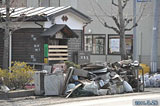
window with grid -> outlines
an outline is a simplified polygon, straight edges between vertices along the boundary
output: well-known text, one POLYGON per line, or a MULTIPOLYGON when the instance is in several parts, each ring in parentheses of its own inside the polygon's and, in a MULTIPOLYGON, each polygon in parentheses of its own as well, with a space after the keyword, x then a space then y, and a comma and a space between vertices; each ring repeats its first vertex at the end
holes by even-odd
POLYGON ((85 51, 88 51, 92 53, 93 54, 101 54, 101 55, 105 54, 105 38, 106 40, 104 33, 103 35, 101 34, 86 34, 85 37, 85 51))

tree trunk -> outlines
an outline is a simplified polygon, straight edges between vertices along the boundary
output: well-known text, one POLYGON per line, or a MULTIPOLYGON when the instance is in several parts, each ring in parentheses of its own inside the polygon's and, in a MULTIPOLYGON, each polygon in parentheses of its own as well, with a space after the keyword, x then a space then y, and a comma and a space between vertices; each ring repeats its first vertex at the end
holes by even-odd
POLYGON ((127 59, 126 49, 125 36, 125 27, 124 22, 125 24, 124 20, 123 15, 122 0, 118 0, 118 9, 119 15, 120 29, 120 34, 119 32, 120 36, 120 50, 121 60, 123 60, 127 59))
POLYGON ((9 64, 9 31, 10 31, 9 27, 10 19, 9 20, 10 14, 9 12, 10 8, 10 0, 6 0, 6 16, 5 29, 4 42, 3 56, 3 69, 7 69, 9 64))

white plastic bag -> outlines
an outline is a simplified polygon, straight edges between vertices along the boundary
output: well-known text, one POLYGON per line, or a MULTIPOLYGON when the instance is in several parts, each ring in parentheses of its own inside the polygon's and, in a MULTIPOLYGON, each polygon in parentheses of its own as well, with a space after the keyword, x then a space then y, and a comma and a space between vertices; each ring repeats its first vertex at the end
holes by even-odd
POLYGON ((133 92, 133 88, 131 86, 128 82, 124 81, 123 84, 125 93, 126 92, 133 92))
MULTIPOLYGON (((150 83, 149 76, 150 75, 146 74, 144 76, 144 86, 146 87, 150 87, 151 86, 150 83)), ((142 81, 142 78, 141 79, 142 81)))
POLYGON ((2 84, 1 88, 3 92, 8 93, 10 90, 7 86, 3 85, 2 84))
POLYGON ((150 87, 155 87, 156 85, 155 81, 156 83, 156 80, 154 76, 152 76, 149 78, 150 82, 150 87))
POLYGON ((156 74, 154 75, 155 81, 154 86, 156 87, 160 87, 160 74, 156 74))

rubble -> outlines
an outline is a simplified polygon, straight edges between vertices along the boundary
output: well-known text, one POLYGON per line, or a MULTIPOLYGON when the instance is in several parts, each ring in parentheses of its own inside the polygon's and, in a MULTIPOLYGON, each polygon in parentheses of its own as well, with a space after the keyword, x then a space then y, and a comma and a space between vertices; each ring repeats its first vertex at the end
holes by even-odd
POLYGON ((152 75, 146 74, 144 76, 144 86, 147 87, 160 87, 160 74, 156 73, 154 74, 150 74, 152 75))
POLYGON ((70 67, 66 72, 66 69, 54 68, 54 71, 50 71, 53 72, 45 76, 45 80, 44 82, 49 84, 45 84, 45 95, 61 95, 65 95, 66 98, 70 97, 85 96, 101 95, 118 94, 126 93, 131 92, 135 92, 144 91, 144 80, 146 81, 147 77, 143 78, 143 73, 141 77, 141 79, 138 74, 138 70, 140 69, 139 63, 136 61, 137 62, 133 62, 130 60, 125 60, 123 61, 117 62, 110 64, 112 63, 106 64, 107 63, 101 64, 89 64, 81 65, 81 66, 80 70, 74 67, 70 67), (62 71, 64 71, 65 69, 64 75, 62 75, 62 71), (51 77, 50 79, 46 80, 47 77, 51 77), (57 82, 61 80, 62 78, 61 82, 57 82), (60 77, 57 76, 59 75, 60 77), (50 89, 51 91, 48 90, 50 89))

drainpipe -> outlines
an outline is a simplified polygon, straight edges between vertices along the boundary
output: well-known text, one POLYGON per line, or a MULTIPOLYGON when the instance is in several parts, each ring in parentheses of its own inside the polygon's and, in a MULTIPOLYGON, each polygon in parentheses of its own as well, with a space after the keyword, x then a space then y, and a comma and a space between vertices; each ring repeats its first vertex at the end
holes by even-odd
POLYGON ((151 54, 151 64, 150 62, 151 68, 151 72, 153 73, 157 72, 157 64, 158 58, 157 60, 158 54, 158 49, 157 51, 158 45, 158 29, 159 19, 160 11, 159 13, 160 7, 159 9, 160 1, 160 0, 155 0, 154 5, 154 15, 153 22, 154 20, 153 31, 152 41, 151 54))
POLYGON ((84 50, 85 46, 84 48, 85 44, 84 45, 85 41, 84 43, 85 38, 84 40, 85 34, 85 27, 86 27, 88 23, 86 23, 83 27, 82 35, 81 40, 82 38, 81 42, 82 40, 81 45, 81 50, 84 51, 84 50))
MULTIPOLYGON (((12 32, 10 30, 9 35, 9 66, 11 69, 12 56, 12 32)), ((10 68, 9 71, 11 72, 10 68)))

